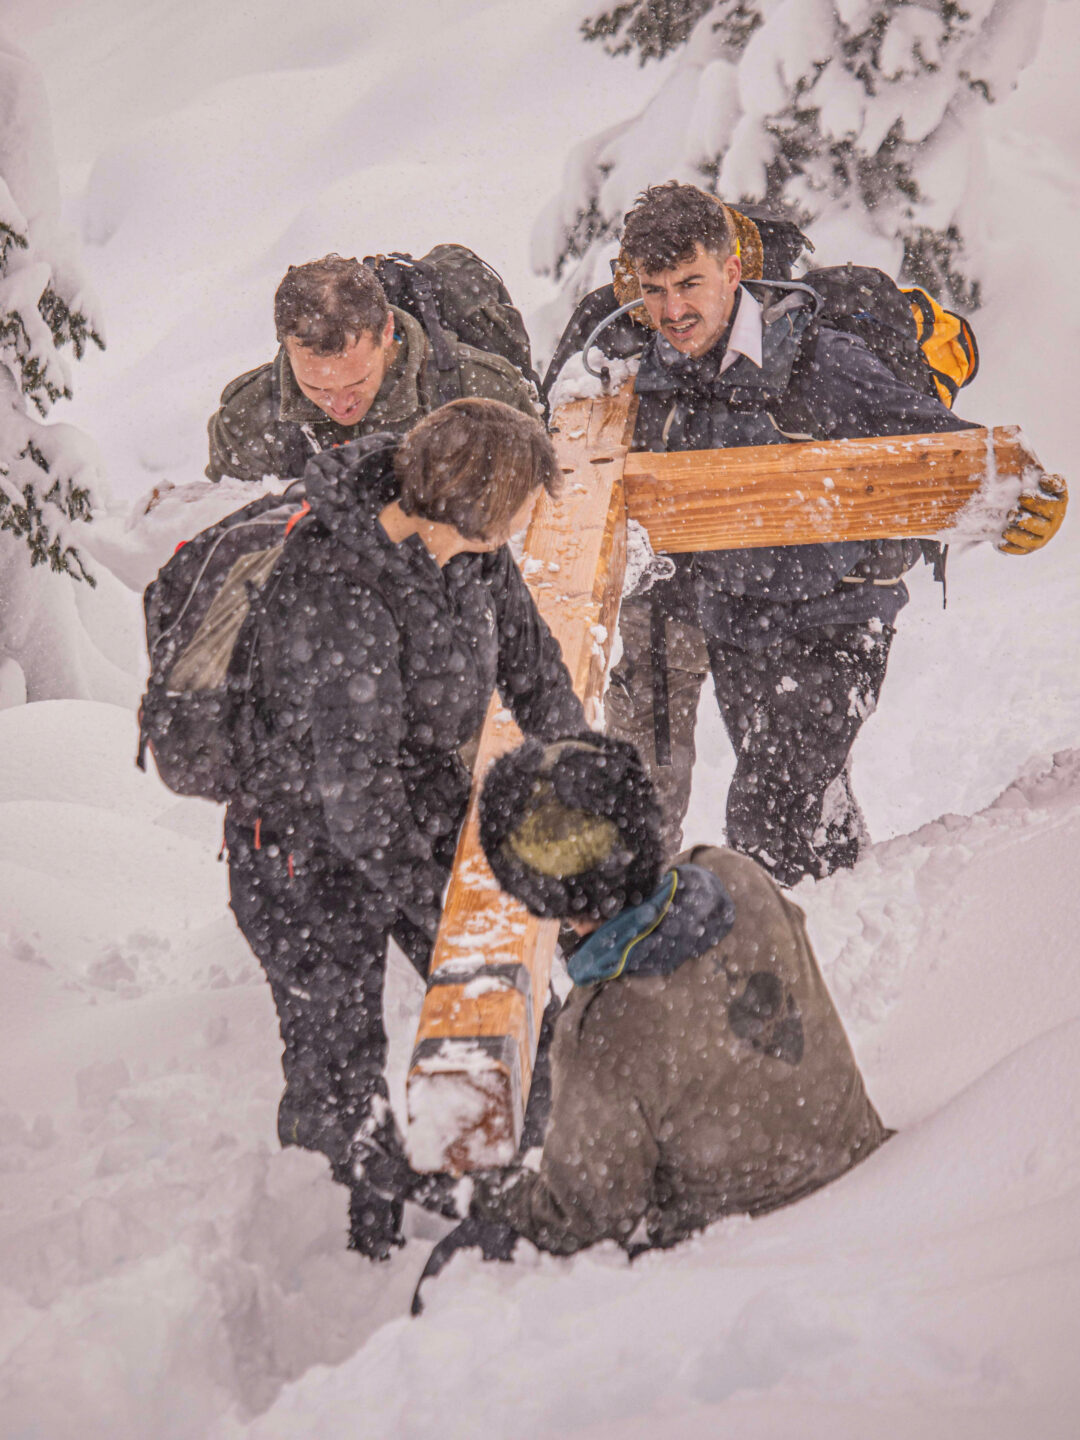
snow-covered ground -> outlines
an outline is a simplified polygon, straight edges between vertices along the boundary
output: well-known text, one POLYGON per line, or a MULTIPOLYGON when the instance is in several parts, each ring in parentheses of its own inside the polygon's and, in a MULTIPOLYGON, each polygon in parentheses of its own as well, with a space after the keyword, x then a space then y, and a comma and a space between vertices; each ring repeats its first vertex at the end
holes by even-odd
MULTIPOLYGON (((1080 687, 1076 520, 1043 555, 1021 560, 979 550, 952 558, 947 612, 928 575, 917 574, 880 707, 856 747, 855 782, 877 843, 857 869, 797 892, 879 1109, 900 1134, 859 1170, 797 1206, 756 1221, 730 1220, 676 1251, 628 1263, 612 1246, 566 1261, 534 1256, 507 1268, 460 1257, 428 1292, 425 1316, 408 1319, 408 1297, 440 1223, 413 1214, 410 1245, 381 1268, 342 1251, 346 1200, 317 1157, 276 1148, 279 1041, 270 996, 228 913, 216 807, 179 800, 133 767, 134 717, 122 706, 58 701, 0 711, 0 1366, 0 1436, 123 1440, 325 1436, 628 1440, 683 1436, 1066 1440, 1078 1433, 1080 1316, 1080 687)), ((353 254, 463 239, 494 262, 528 310, 551 301, 551 286, 528 272, 529 232, 572 142, 638 107, 658 76, 576 42, 582 0, 524 6, 461 0, 212 6, 205 0, 6 0, 3 19, 46 73, 66 191, 104 307, 111 348, 81 366, 69 412, 103 447, 117 504, 95 550, 131 588, 174 542, 181 500, 128 527, 130 501, 156 487, 198 481, 205 419, 226 379, 271 354, 270 295, 285 264, 334 248, 353 254)), ((961 412, 980 421, 1022 423, 1045 463, 1080 482, 1074 454, 1080 122, 1072 91, 1080 38, 1078 6, 1052 3, 1038 59, 992 120, 993 231, 982 238, 988 305, 976 319, 984 370, 961 412)), ((704 701, 690 838, 717 838, 730 757, 713 706, 704 701)), ((420 985, 393 957, 386 1005, 399 1095, 420 985)))

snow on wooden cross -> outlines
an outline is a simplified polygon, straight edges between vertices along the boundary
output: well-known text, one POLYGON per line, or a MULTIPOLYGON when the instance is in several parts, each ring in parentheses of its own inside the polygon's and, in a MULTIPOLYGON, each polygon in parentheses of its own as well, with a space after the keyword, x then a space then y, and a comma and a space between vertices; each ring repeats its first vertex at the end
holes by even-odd
MULTIPOLYGON (((1043 474, 1015 428, 668 454, 628 453, 637 402, 629 391, 572 403, 557 410, 552 431, 567 484, 558 502, 542 498, 527 535, 522 573, 558 641, 590 722, 597 714, 617 620, 624 571, 627 514, 645 527, 655 550, 673 552, 895 536, 997 539, 1017 496, 1043 474)), ((483 727, 470 798, 434 954, 408 1080, 408 1153, 417 1170, 457 1173, 509 1163, 518 1148, 557 933, 555 922, 539 922, 499 889, 484 859, 478 837, 478 793, 491 761, 521 740, 516 725, 495 698, 483 727)))

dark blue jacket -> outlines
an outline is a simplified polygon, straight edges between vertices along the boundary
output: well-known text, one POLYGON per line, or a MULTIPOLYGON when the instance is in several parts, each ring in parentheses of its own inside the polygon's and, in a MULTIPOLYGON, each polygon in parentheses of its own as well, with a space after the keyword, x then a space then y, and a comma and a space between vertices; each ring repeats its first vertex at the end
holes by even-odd
MULTIPOLYGON (((899 434, 918 434, 971 428, 938 401, 900 382, 860 339, 815 321, 806 293, 755 287, 764 304, 762 368, 742 355, 722 374, 719 369, 727 344, 726 333, 706 355, 695 359, 683 356, 656 334, 644 349, 636 385, 640 400, 634 443, 636 449, 672 451, 790 443, 794 439, 847 439, 899 434)), ((696 619, 711 636, 744 649, 761 650, 784 634, 809 630, 825 625, 864 623, 874 617, 890 625, 909 597, 900 576, 920 555, 917 541, 866 541, 708 552, 675 557, 676 577, 651 593, 676 618, 696 619), (844 584, 842 578, 858 570, 897 580, 894 585, 844 584)))

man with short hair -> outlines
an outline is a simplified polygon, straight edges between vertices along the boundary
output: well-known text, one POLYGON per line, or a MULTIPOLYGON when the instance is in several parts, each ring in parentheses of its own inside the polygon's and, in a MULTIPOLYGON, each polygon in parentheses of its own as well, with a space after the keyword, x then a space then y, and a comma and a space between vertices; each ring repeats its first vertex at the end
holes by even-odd
POLYGON ((574 988, 556 1023, 552 1052, 552 1108, 539 1168, 487 1172, 475 1176, 468 1219, 432 1256, 431 1275, 459 1245, 480 1245, 489 1257, 508 1258, 516 1235, 561 1255, 609 1238, 629 1249, 670 1246, 728 1213, 760 1214, 812 1193, 870 1155, 886 1137, 813 954, 802 915, 755 862, 730 850, 699 846, 664 867, 655 792, 632 745, 589 734, 545 744, 531 740, 495 763, 486 780, 480 807, 481 842, 498 883, 538 917, 563 920, 585 938, 568 961, 574 988))
MULTIPOLYGON (((756 859, 784 886, 856 863, 863 826, 846 774, 852 742, 878 700, 898 613, 910 598, 901 577, 922 554, 917 541, 885 540, 745 549, 673 556, 674 576, 623 605, 620 624, 624 654, 613 674, 606 705, 610 732, 637 743, 661 792, 666 853, 677 850, 689 800, 697 703, 704 677, 710 672, 737 763, 727 800, 727 843, 756 859)), ((732 214, 718 200, 693 186, 672 182, 646 190, 626 216, 622 246, 654 332, 645 343, 636 382, 639 404, 633 447, 659 452, 955 430, 969 427, 937 400, 900 381, 858 338, 816 322, 813 298, 805 288, 746 282, 732 214)))
MULTIPOLYGON (((274 360, 233 380, 222 393, 220 409, 209 420, 209 478, 216 481, 228 476, 256 482, 267 475, 299 478, 312 454, 378 432, 403 434, 441 402, 430 362, 430 344, 420 323, 405 311, 389 305, 375 273, 359 261, 332 254, 307 264, 291 267, 276 291, 274 312, 279 351, 274 360)), ((456 383, 461 396, 499 400, 534 418, 537 412, 525 381, 504 357, 476 349, 445 334, 457 367, 456 383)))

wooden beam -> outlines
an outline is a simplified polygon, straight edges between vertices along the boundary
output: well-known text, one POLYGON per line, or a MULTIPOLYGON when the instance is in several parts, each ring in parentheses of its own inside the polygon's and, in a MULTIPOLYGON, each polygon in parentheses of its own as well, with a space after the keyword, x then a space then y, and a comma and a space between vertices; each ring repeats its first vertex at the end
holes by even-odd
POLYGON ((956 526, 964 539, 997 538, 1023 484, 1036 481, 1044 473, 1016 426, 938 434, 655 454, 641 451, 628 455, 624 471, 628 515, 647 529, 654 550, 671 553, 891 537, 933 537, 956 526))
MULTIPOLYGON (((408 1079, 408 1148, 415 1169, 456 1173, 510 1162, 518 1147, 557 934, 555 922, 539 922, 499 889, 484 859, 478 836, 478 794, 491 761, 520 741, 518 728, 495 696, 482 731, 470 801, 447 894, 408 1079)), ((521 570, 541 612, 562 647, 563 655, 590 722, 596 720, 617 621, 625 561, 625 505, 621 474, 633 428, 637 402, 630 392, 573 403, 556 411, 552 433, 565 479, 559 501, 540 500, 527 536, 521 570)))

